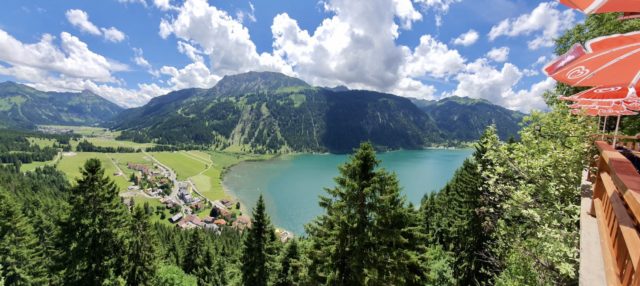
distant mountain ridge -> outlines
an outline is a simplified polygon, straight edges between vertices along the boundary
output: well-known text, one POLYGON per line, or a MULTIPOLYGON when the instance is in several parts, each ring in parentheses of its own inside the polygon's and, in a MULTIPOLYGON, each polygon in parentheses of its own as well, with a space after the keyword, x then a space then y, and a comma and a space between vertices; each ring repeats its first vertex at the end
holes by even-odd
POLYGON ((36 125, 94 125, 103 123, 117 115, 123 108, 89 91, 85 91, 77 93, 67 92, 44 92, 18 83, 7 81, 0 84, 0 128, 25 129, 34 129, 36 125))
POLYGON ((176 144, 185 143, 205 144, 212 143, 220 147, 234 145, 259 150, 286 150, 342 153, 350 151, 362 141, 369 140, 380 149, 421 148, 431 143, 442 142, 443 136, 432 119, 413 104, 408 99, 388 94, 359 90, 342 90, 335 91, 325 88, 313 87, 301 80, 272 72, 249 72, 249 73, 223 77, 214 88, 205 90, 199 89, 181 90, 153 99, 145 106, 124 111, 111 126, 123 132, 122 138, 134 140, 176 144))
POLYGON ((524 114, 501 107, 482 99, 450 97, 437 101, 410 99, 389 94, 363 90, 350 90, 343 86, 330 88, 314 87, 299 79, 273 72, 249 72, 224 77, 213 87, 208 89, 194 88, 179 90, 154 98, 144 106, 125 110, 92 92, 70 93, 42 92, 27 86, 10 82, 0 83, 0 128, 32 129, 37 125, 100 125, 123 131, 121 139, 179 145, 184 144, 214 145, 219 148, 237 146, 246 151, 270 151, 281 150, 343 153, 350 151, 362 141, 370 140, 378 149, 413 149, 456 142, 467 142, 477 140, 488 125, 495 124, 502 139, 506 140, 520 130, 519 124, 524 114))
POLYGON ((513 111, 492 103, 484 99, 479 99, 454 96, 435 101, 412 99, 412 102, 431 117, 436 123, 439 129, 446 134, 447 138, 452 140, 469 141, 478 140, 488 125, 495 124, 497 128, 498 134, 502 140, 507 140, 511 137, 517 138, 520 128, 519 124, 524 116, 522 112, 513 111))

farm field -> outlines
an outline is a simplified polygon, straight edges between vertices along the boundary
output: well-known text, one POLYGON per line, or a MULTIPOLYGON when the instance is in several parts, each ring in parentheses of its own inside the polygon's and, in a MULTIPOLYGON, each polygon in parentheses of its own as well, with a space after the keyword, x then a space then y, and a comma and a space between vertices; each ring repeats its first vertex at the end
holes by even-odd
POLYGON ((38 128, 48 130, 55 130, 61 132, 68 131, 70 130, 77 134, 84 136, 92 136, 90 137, 100 136, 117 137, 120 132, 112 132, 107 129, 98 127, 84 126, 74 126, 52 125, 40 125, 38 128))
POLYGON ((125 191, 130 184, 124 176, 113 176, 117 169, 106 153, 79 152, 71 156, 63 156, 56 167, 62 172, 64 173, 73 185, 77 178, 81 177, 80 167, 81 169, 89 158, 98 158, 102 163, 105 170, 105 174, 114 180, 120 191, 125 191))
POLYGON ((153 162, 149 155, 142 153, 104 153, 108 158, 112 159, 125 175, 128 178, 134 171, 129 169, 127 165, 129 163, 135 163, 140 164, 151 165, 153 162))
POLYGON ((30 137, 28 138, 27 138, 30 143, 31 144, 35 144, 42 148, 47 147, 52 147, 56 141, 55 139, 42 138, 30 137))
POLYGON ((52 160, 43 162, 39 162, 35 161, 31 163, 23 164, 21 165, 20 169, 22 172, 26 172, 35 170, 36 168, 49 165, 53 165, 59 160, 61 155, 59 154, 52 160))
POLYGON ((173 170, 176 174, 178 180, 182 181, 186 180, 190 177, 194 176, 205 170, 207 164, 200 159, 193 158, 192 155, 184 154, 187 152, 153 152, 147 154, 150 154, 163 164, 167 166, 173 170))
POLYGON ((228 194, 224 192, 221 180, 221 174, 226 168, 245 160, 263 160, 271 157, 267 155, 257 155, 239 154, 220 152, 213 152, 209 153, 212 163, 209 169, 202 173, 191 178, 193 182, 201 193, 208 198, 212 200, 230 198, 228 194))
MULTIPOLYGON (((114 147, 112 148, 123 147, 141 149, 148 148, 156 145, 152 143, 138 143, 130 141, 124 141, 116 140, 111 138, 95 137, 86 137, 79 140, 86 140, 96 146, 103 147, 114 147)), ((71 146, 75 149, 79 142, 80 141, 71 140, 71 146)))

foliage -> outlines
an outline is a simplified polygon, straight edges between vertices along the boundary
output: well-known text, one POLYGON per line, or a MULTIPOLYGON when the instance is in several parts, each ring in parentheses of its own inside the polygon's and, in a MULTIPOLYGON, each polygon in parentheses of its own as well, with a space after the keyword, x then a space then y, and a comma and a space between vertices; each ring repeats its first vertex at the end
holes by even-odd
POLYGON ((140 152, 140 149, 138 149, 127 147, 120 146, 116 147, 109 147, 97 146, 86 140, 82 140, 84 141, 79 142, 76 147, 76 151, 81 152, 88 152, 111 153, 129 153, 140 152))
POLYGON ((301 263, 300 253, 298 247, 298 243, 295 239, 289 242, 282 254, 280 261, 280 265, 279 269, 278 274, 274 283, 274 286, 284 286, 297 285, 300 281, 300 271, 302 266, 301 263))
POLYGON ((6 284, 13 285, 40 284, 45 282, 45 271, 44 266, 41 262, 42 256, 42 250, 34 233, 34 229, 20 210, 14 199, 5 191, 0 188, 0 200, 2 204, 0 207, 0 240, 0 264, 3 269, 2 276, 6 278, 6 284))
POLYGON ((310 255, 311 263, 309 271, 315 283, 330 285, 379 285, 383 284, 400 285, 408 284, 415 285, 423 284, 425 279, 420 248, 420 236, 418 232, 418 218, 414 214, 414 210, 406 205, 404 197, 400 195, 399 187, 395 174, 391 174, 384 170, 376 170, 379 162, 375 157, 375 153, 371 144, 363 143, 359 149, 351 156, 349 161, 340 167, 340 176, 335 179, 337 186, 331 189, 327 189, 328 197, 321 197, 320 205, 327 213, 316 218, 306 229, 313 246, 310 255))
POLYGON ((132 215, 131 232, 131 239, 128 252, 129 265, 127 285, 152 285, 155 278, 158 264, 156 251, 155 247, 156 241, 151 230, 149 219, 151 212, 146 202, 145 208, 135 207, 132 215))
POLYGON ((500 138, 504 140, 512 136, 517 137, 520 129, 519 124, 524 116, 522 113, 510 110, 490 102, 486 100, 452 96, 436 101, 432 101, 412 99, 412 102, 434 119, 439 129, 443 131, 449 140, 455 140, 468 142, 478 140, 489 125, 495 125, 500 138))
POLYGON ((166 265, 162 264, 158 271, 158 275, 156 278, 156 285, 171 286, 197 286, 197 278, 194 276, 186 274, 180 267, 173 265, 166 265))
POLYGON ((24 85, 11 82, 0 83, 0 128, 7 128, 27 130, 36 129, 36 125, 92 125, 104 122, 114 117, 122 108, 111 102, 93 93, 86 91, 80 93, 60 92, 43 92, 24 85))
POLYGON ((437 268, 441 268, 445 265, 452 265, 451 271, 456 280, 456 284, 463 285, 484 284, 489 282, 489 274, 491 266, 486 263, 491 254, 487 252, 489 236, 492 230, 486 228, 484 217, 480 215, 481 207, 487 207, 483 203, 481 197, 481 189, 484 183, 479 172, 479 165, 485 152, 485 145, 488 137, 495 139, 495 130, 490 127, 477 144, 474 158, 467 159, 444 188, 436 194, 427 195, 423 200, 422 207, 423 223, 430 246, 430 250, 435 253, 441 253, 445 256, 442 265, 435 264, 437 268), (447 255, 453 258, 453 263, 445 264, 447 255))
POLYGON ((302 81, 275 73, 264 72, 242 74, 223 78, 216 86, 209 90, 191 89, 178 91, 153 99, 145 107, 124 111, 113 127, 123 130, 122 137, 136 141, 154 141, 161 144, 191 144, 211 146, 217 149, 224 149, 232 145, 257 153, 274 153, 282 151, 327 151, 345 153, 350 151, 362 141, 369 140, 382 149, 387 148, 418 148, 442 139, 440 132, 431 118, 421 111, 407 99, 391 95, 368 91, 335 91, 311 87, 302 81))
POLYGON ((77 185, 72 189, 70 202, 71 208, 70 214, 63 226, 64 239, 70 249, 63 259, 68 266, 65 275, 65 284, 71 284, 98 285, 114 279, 126 277, 129 260, 127 250, 130 246, 129 236, 125 230, 130 226, 130 221, 126 207, 120 201, 115 184, 105 175, 99 159, 89 159, 84 166, 82 178, 77 180, 77 185))
POLYGON ((253 216, 251 226, 245 239, 242 260, 242 281, 243 285, 253 285, 257 286, 266 285, 272 280, 270 268, 274 267, 274 260, 277 250, 274 245, 276 240, 275 232, 265 209, 264 201, 261 194, 258 200, 255 208, 253 212, 253 216))

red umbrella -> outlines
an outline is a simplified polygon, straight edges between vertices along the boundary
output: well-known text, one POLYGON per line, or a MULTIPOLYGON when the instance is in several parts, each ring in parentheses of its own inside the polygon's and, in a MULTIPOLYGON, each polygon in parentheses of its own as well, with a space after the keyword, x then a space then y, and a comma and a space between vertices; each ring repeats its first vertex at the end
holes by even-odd
POLYGON ((558 81, 574 86, 610 87, 619 86, 627 87, 634 90, 640 76, 640 32, 632 32, 632 33, 612 35, 591 40, 586 43, 586 49, 579 44, 575 45, 566 53, 544 67, 544 73, 558 81))
POLYGON ((618 12, 640 12, 640 0, 560 0, 560 2, 569 7, 575 9, 580 10, 587 14, 601 13, 618 12))
POLYGON ((618 85, 620 86, 616 86, 598 87, 592 88, 579 93, 572 96, 564 97, 559 97, 559 99, 564 100, 576 101, 581 100, 606 101, 614 100, 635 99, 639 99, 636 95, 636 88, 630 88, 618 85))
POLYGON ((626 109, 622 102, 615 102, 612 106, 608 107, 600 106, 590 106, 577 104, 573 104, 581 107, 576 109, 572 109, 571 113, 575 115, 601 116, 605 116, 605 120, 603 126, 603 133, 605 132, 606 124, 608 116, 617 116, 617 120, 613 143, 613 146, 615 146, 617 139, 616 137, 619 129, 619 125, 621 116, 637 115, 638 113, 626 109))

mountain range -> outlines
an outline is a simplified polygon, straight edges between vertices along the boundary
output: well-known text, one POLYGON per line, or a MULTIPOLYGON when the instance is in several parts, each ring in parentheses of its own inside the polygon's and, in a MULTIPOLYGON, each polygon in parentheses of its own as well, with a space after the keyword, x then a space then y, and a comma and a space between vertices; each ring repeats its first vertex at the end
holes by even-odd
POLYGON ((487 126, 492 124, 496 125, 498 134, 504 141, 512 136, 517 139, 517 134, 520 129, 519 125, 525 114, 496 105, 486 100, 452 96, 437 101, 433 101, 414 99, 412 101, 416 106, 425 112, 434 119, 439 129, 448 135, 449 139, 464 141, 473 141, 478 139, 482 134, 487 126))
POLYGON ((105 122, 121 112, 123 108, 89 91, 84 91, 79 93, 63 92, 43 92, 28 86, 8 81, 0 84, 0 128, 21 129, 33 129, 38 125, 97 125, 105 122))
POLYGON ((185 144, 214 145, 218 148, 236 146, 248 151, 270 151, 281 150, 343 153, 350 151, 362 141, 369 140, 379 149, 412 149, 454 141, 471 141, 477 139, 488 124, 496 124, 500 135, 504 139, 517 134, 523 114, 506 109, 484 100, 454 97, 433 101, 410 99, 389 94, 363 90, 351 90, 342 86, 332 88, 314 87, 299 79, 272 72, 250 72, 225 77, 210 89, 182 89, 153 99, 144 106, 125 110, 89 92, 75 93, 57 93, 41 92, 26 86, 13 83, 0 83, 0 118, 14 118, 3 128, 28 128, 36 124, 89 125, 97 124, 121 131, 121 139, 177 145, 185 144), (26 106, 37 106, 37 112, 27 112, 26 106))

